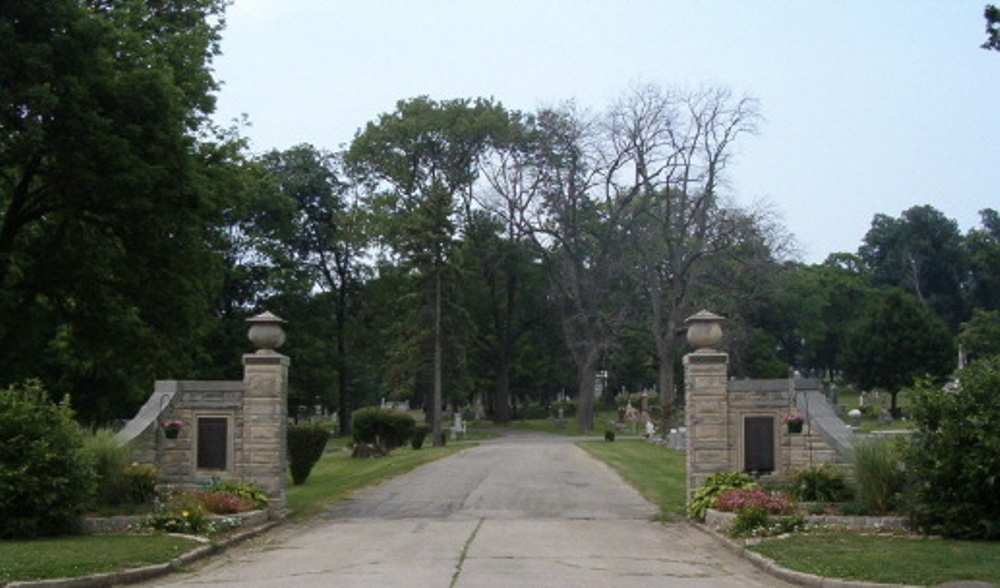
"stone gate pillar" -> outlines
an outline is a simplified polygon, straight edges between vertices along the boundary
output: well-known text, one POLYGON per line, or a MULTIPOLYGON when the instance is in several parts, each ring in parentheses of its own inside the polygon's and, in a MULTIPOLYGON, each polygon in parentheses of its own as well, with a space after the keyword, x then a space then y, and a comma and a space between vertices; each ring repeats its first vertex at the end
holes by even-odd
POLYGON ((268 311, 247 320, 252 324, 248 338, 259 348, 255 353, 244 355, 243 451, 240 465, 241 477, 256 484, 270 496, 272 512, 283 513, 286 507, 287 464, 286 449, 288 369, 290 361, 288 357, 274 351, 284 343, 285 335, 281 325, 286 322, 268 311))
POLYGON ((683 362, 685 373, 685 418, 688 436, 687 447, 687 493, 689 502, 694 490, 701 485, 710 474, 720 471, 728 471, 733 469, 729 431, 729 422, 727 392, 728 366, 728 354, 712 349, 721 341, 722 333, 720 324, 723 318, 706 311, 702 311, 686 319, 688 341, 696 350, 685 356, 683 362))

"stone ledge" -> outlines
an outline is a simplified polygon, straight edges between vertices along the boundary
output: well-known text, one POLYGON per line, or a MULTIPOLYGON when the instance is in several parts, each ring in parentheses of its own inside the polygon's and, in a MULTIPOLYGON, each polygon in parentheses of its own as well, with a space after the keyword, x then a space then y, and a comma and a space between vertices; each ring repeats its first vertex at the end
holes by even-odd
MULTIPOLYGON (((136 515, 132 516, 88 517, 82 519, 83 530, 87 534, 111 534, 137 531, 141 529, 142 522, 149 515, 136 515)), ((269 510, 257 510, 227 515, 209 515, 213 518, 235 518, 240 520, 240 527, 252 527, 259 526, 267 522, 270 517, 269 510)))
MULTIPOLYGON (((826 527, 835 527, 854 530, 863 529, 882 530, 905 531, 910 529, 909 521, 906 517, 884 516, 848 516, 826 515, 804 515, 804 520, 809 524, 826 527)), ((710 508, 706 514, 705 525, 713 531, 724 534, 728 531, 736 517, 736 513, 718 511, 710 508)))

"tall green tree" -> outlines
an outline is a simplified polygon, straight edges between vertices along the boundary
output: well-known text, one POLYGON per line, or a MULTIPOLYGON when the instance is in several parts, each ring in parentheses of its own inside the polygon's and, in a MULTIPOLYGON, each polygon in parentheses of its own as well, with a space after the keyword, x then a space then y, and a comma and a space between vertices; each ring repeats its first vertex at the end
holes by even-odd
POLYGON ((219 277, 217 259, 207 244, 226 195, 215 192, 211 169, 231 164, 220 150, 198 140, 214 107, 211 61, 216 52, 225 0, 191 0, 163 2, 54 0, 45 2, 13 0, 0 4, 0 234, 0 343, 6 351, 0 361, 0 377, 7 382, 29 376, 43 377, 55 393, 72 392, 82 418, 97 421, 126 416, 147 392, 155 376, 182 377, 192 373, 201 325, 205 324, 219 277))
POLYGON ((433 388, 429 412, 435 445, 441 443, 442 378, 444 337, 445 276, 452 259, 455 234, 460 220, 457 201, 477 180, 477 163, 490 141, 508 125, 508 115, 501 105, 487 100, 454 100, 439 102, 424 97, 398 102, 395 112, 382 115, 357 134, 345 155, 345 163, 354 176, 370 187, 370 203, 377 215, 382 240, 394 254, 421 277, 427 308, 431 309, 433 341, 433 388))
POLYGON ((986 21, 986 28, 987 40, 982 46, 984 49, 988 49, 1000 51, 1000 8, 994 5, 986 5, 984 12, 984 17, 986 21))
POLYGON ((531 332, 541 328, 546 314, 552 310, 546 299, 545 276, 537 253, 531 243, 511 234, 497 218, 485 211, 474 213, 464 232, 464 238, 458 251, 460 263, 463 299, 462 304, 469 318, 475 355, 470 359, 474 361, 472 373, 490 375, 489 387, 492 391, 488 403, 491 419, 500 424, 507 424, 511 418, 511 385, 519 364, 526 360, 524 349, 531 332))
POLYGON ((967 316, 963 287, 969 264, 966 250, 956 222, 946 217, 931 205, 908 208, 897 219, 881 214, 875 216, 857 254, 871 270, 873 285, 881 287, 900 287, 915 295, 920 302, 935 311, 954 330, 967 316))
MULTIPOLYGON (((330 294, 322 299, 331 302, 328 314, 333 320, 334 334, 325 360, 316 367, 331 363, 336 367, 336 394, 341 433, 350 433, 352 412, 355 407, 350 388, 348 335, 354 301, 364 277, 361 255, 366 246, 363 226, 364 216, 352 188, 341 176, 337 157, 308 145, 299 145, 285 151, 272 151, 261 158, 262 164, 272 174, 280 194, 291 201, 290 215, 277 236, 277 263, 305 286, 303 294, 308 296, 317 289, 330 294)), ((332 400, 332 386, 325 386, 314 378, 312 395, 321 398, 325 404, 332 400)))
POLYGON ((953 341, 944 322, 932 311, 921 304, 913 295, 899 289, 892 289, 877 295, 853 327, 844 348, 842 361, 845 376, 863 390, 881 389, 891 393, 891 411, 894 417, 898 417, 897 395, 901 389, 914 383, 917 378, 928 377, 940 380, 952 373, 956 366, 953 341))
POLYGON ((855 256, 833 255, 822 264, 796 266, 784 272, 781 281, 781 305, 776 310, 789 320, 775 334, 783 339, 785 350, 800 346, 798 358, 785 357, 791 366, 818 371, 831 378, 840 371, 841 354, 847 339, 850 325, 859 317, 873 291, 865 274, 860 271, 861 266, 855 256))
POLYGON ((993 208, 980 211, 982 226, 969 231, 964 240, 971 266, 969 291, 969 299, 972 307, 988 310, 1000 310, 1000 216, 993 208))

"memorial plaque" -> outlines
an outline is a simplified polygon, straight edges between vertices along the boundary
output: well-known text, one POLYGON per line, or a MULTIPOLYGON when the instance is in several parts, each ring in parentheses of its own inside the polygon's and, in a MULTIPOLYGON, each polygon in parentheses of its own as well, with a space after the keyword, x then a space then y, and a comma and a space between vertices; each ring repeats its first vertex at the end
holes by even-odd
POLYGON ((744 422, 744 472, 768 473, 774 471, 775 467, 774 424, 775 419, 771 417, 745 417, 744 422))
POLYGON ((228 419, 224 417, 198 417, 197 422, 197 468, 207 470, 227 470, 228 438, 228 419))

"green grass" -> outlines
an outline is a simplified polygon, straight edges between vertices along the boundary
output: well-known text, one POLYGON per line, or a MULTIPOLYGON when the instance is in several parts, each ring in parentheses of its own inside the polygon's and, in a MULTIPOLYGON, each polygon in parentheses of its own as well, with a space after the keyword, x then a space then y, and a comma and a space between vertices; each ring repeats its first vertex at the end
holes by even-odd
POLYGON ((195 540, 161 534, 147 535, 107 535, 77 536, 46 539, 7 541, 0 541, 0 583, 74 577, 123 570, 167 562, 199 545, 195 540))
MULTIPOLYGON (((605 429, 610 421, 614 421, 616 417, 615 411, 595 411, 593 431, 583 431, 578 427, 576 417, 572 416, 564 419, 564 426, 560 427, 555 419, 536 419, 516 420, 510 421, 509 429, 546 433, 567 436, 588 436, 603 437, 605 429)), ((632 434, 631 429, 627 433, 632 434)))
POLYGON ((950 581, 973 580, 1000 584, 1000 543, 960 541, 907 536, 883 536, 840 533, 819 533, 815 534, 798 534, 785 538, 771 539, 757 545, 749 546, 751 550, 770 558, 787 568, 802 572, 843 579, 858 581, 915 585, 935 585, 950 581))
POLYGON ((288 486, 287 501, 291 515, 296 517, 316 514, 341 499, 356 491, 410 471, 421 465, 453 454, 472 445, 463 443, 434 448, 428 447, 415 451, 408 447, 396 449, 388 457, 369 459, 352 459, 348 450, 326 454, 315 466, 306 482, 299 486, 288 486))
POLYGON ((645 498, 660 507, 661 519, 666 520, 685 513, 686 492, 685 487, 685 452, 678 451, 657 446, 644 440, 619 440, 611 443, 600 441, 586 441, 578 443, 579 446, 614 469, 645 498))

